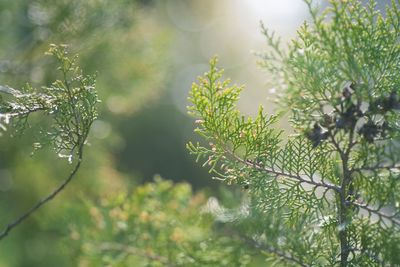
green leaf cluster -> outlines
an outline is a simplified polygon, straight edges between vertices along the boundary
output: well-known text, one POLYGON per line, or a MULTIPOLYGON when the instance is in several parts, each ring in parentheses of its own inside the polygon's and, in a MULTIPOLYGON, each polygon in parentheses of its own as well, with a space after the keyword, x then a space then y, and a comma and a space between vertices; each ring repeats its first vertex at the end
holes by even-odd
MULTIPOLYGON (((95 78, 91 76, 85 76, 75 64, 75 58, 68 57, 66 46, 61 46, 51 45, 48 53, 56 59, 61 73, 61 79, 57 80, 47 87, 43 87, 39 90, 34 89, 28 85, 20 91, 9 87, 0 86, 1 93, 6 94, 6 98, 1 98, 0 107, 0 118, 4 119, 4 124, 13 124, 20 133, 30 127, 30 116, 37 113, 43 113, 42 121, 48 121, 48 125, 38 132, 39 138, 44 138, 45 142, 52 144, 59 157, 67 158, 70 164, 75 163, 68 176, 50 193, 35 203, 28 209, 11 222, 4 226, 4 230, 0 233, 0 239, 6 237, 14 228, 18 226, 44 205, 54 198, 66 187, 75 176, 79 169, 83 158, 83 149, 85 144, 92 124, 97 117, 97 110, 96 106, 99 101, 95 89, 95 78)), ((42 143, 36 142, 33 147, 37 149, 42 147, 42 143)), ((7 130, 3 124, 2 130, 7 130)))
POLYGON ((206 205, 206 197, 201 192, 193 195, 190 185, 183 183, 177 184, 155 177, 155 181, 135 188, 130 194, 120 193, 103 197, 97 203, 86 201, 85 209, 88 217, 79 224, 70 224, 70 239, 66 244, 70 247, 77 247, 77 264, 83 266, 99 266, 103 265, 112 266, 247 266, 251 262, 250 251, 242 246, 238 238, 215 234, 214 228, 214 218, 202 208, 206 205))
POLYGON ((217 178, 230 184, 238 184, 248 191, 249 205, 249 216, 241 221, 239 228, 257 248, 262 248, 269 256, 267 260, 298 266, 395 266, 399 264, 400 222, 399 198, 397 193, 400 188, 400 128, 400 91, 398 74, 400 58, 400 20, 399 3, 394 1, 387 7, 385 16, 376 10, 376 1, 371 1, 367 4, 355 0, 341 1, 332 0, 327 10, 319 11, 312 1, 306 1, 312 18, 311 24, 307 22, 299 29, 297 37, 284 50, 275 34, 262 26, 270 48, 262 57, 261 65, 267 69, 281 90, 281 109, 290 114, 290 122, 295 132, 286 141, 281 130, 274 129, 278 117, 265 115, 261 107, 256 118, 242 116, 236 105, 242 88, 222 79, 222 71, 217 68, 215 58, 210 61, 210 71, 199 78, 198 84, 193 84, 189 99, 192 104, 188 112, 197 119, 198 127, 195 131, 207 140, 208 145, 188 143, 188 149, 208 166, 217 178))
POLYGON ((99 101, 95 89, 95 76, 84 75, 81 70, 75 63, 76 57, 72 58, 68 57, 67 46, 62 46, 52 45, 47 53, 56 59, 61 78, 53 82, 50 86, 37 89, 32 88, 30 85, 26 85, 23 89, 19 90, 4 86, 0 87, 2 93, 8 94, 6 97, 1 99, 1 109, 0 118, 3 118, 2 129, 6 129, 5 124, 13 124, 20 133, 30 127, 28 119, 32 114, 40 112, 51 118, 49 125, 40 131, 38 142, 34 144, 34 148, 38 148, 42 147, 42 143, 48 143, 52 144, 57 154, 61 157, 67 157, 71 162, 75 155, 81 154, 79 151, 85 142, 92 124, 97 117, 97 111, 96 106, 99 101))

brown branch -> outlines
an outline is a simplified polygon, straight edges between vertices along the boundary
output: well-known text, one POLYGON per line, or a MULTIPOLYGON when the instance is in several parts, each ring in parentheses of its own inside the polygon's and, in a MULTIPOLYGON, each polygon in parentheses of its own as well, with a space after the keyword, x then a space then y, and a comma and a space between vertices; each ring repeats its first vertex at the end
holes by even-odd
POLYGON ((271 168, 267 168, 260 165, 254 162, 249 160, 245 160, 241 158, 232 152, 228 150, 226 150, 227 153, 233 157, 238 161, 243 164, 253 167, 258 170, 261 171, 278 176, 284 176, 290 178, 296 179, 297 180, 301 183, 306 183, 312 185, 316 187, 323 187, 329 189, 331 189, 335 191, 340 192, 340 188, 338 186, 331 184, 323 182, 317 182, 311 179, 309 180, 305 179, 299 175, 296 175, 288 173, 277 171, 271 168))
POLYGON ((11 231, 20 224, 27 219, 27 218, 41 207, 50 201, 62 191, 70 182, 74 177, 78 171, 81 165, 83 153, 83 143, 79 148, 78 157, 78 161, 74 168, 66 179, 51 193, 46 197, 42 199, 38 202, 32 207, 13 222, 8 224, 4 230, 0 233, 0 240, 1 240, 8 235, 10 231, 11 231))
MULTIPOLYGON (((72 92, 67 77, 67 72, 72 70, 72 63, 68 61, 71 65, 68 70, 62 69, 64 80, 64 88, 69 97, 70 107, 66 115, 68 119, 68 112, 72 111, 74 120, 67 122, 67 124, 71 123, 75 128, 75 132, 68 127, 64 127, 62 122, 55 119, 62 131, 67 131, 70 136, 74 135, 78 138, 71 137, 72 141, 67 145, 62 143, 56 147, 57 151, 67 147, 71 144, 73 149, 68 149, 72 156, 77 156, 77 162, 72 170, 66 179, 48 195, 40 200, 32 207, 14 221, 8 224, 2 232, 0 232, 0 240, 7 236, 12 230, 28 218, 28 217, 54 198, 67 186, 76 175, 81 165, 83 154, 83 148, 91 126, 95 117, 95 115, 89 113, 90 118, 88 122, 82 123, 81 120, 82 113, 76 103, 75 99, 72 98, 72 92)), ((31 104, 27 107, 24 107, 20 112, 13 110, 15 113, 8 113, 9 116, 15 116, 26 117, 31 113, 39 111, 45 111, 51 108, 39 101, 37 103, 31 104)), ((1 86, 0 84, 0 93, 5 93, 10 94, 17 98, 38 96, 40 100, 47 102, 51 100, 51 102, 58 99, 48 96, 48 99, 45 99, 42 94, 24 94, 19 91, 9 87, 1 86)), ((61 66, 66 62, 58 53, 55 49, 52 54, 59 59, 61 66)), ((59 95, 60 99, 63 99, 63 95, 59 95)))

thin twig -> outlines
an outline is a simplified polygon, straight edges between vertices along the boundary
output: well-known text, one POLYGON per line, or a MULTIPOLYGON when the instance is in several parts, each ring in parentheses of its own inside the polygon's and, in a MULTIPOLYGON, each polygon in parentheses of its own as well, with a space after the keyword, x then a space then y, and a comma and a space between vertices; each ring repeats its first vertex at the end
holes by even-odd
MULTIPOLYGON (((73 146, 69 148, 70 144, 62 144, 56 147, 58 150, 69 149, 71 157, 76 155, 78 158, 74 167, 66 179, 48 195, 40 200, 32 207, 14 221, 8 224, 2 232, 0 232, 0 240, 7 236, 12 230, 23 222, 32 214, 59 194, 71 181, 76 175, 81 165, 83 154, 83 148, 90 128, 95 118, 95 115, 89 113, 89 120, 84 124, 81 120, 82 113, 78 106, 76 101, 73 97, 73 92, 69 86, 69 82, 67 78, 67 72, 72 70, 72 64, 69 60, 70 65, 67 70, 63 68, 62 69, 64 80, 64 86, 61 88, 68 94, 70 105, 66 115, 68 119, 69 112, 72 112, 73 118, 66 123, 68 125, 71 123, 76 128, 74 133, 70 127, 65 127, 65 122, 59 122, 56 116, 54 120, 58 123, 61 130, 67 132, 71 140, 69 140, 73 146)), ((48 95, 46 100, 41 94, 23 94, 19 91, 9 87, 0 86, 0 93, 6 93, 11 94, 15 97, 32 97, 37 95, 43 102, 58 100, 48 95)), ((26 117, 31 113, 39 111, 46 111, 51 108, 39 103, 27 108, 25 108, 20 112, 8 113, 9 116, 15 116, 26 117)), ((57 56, 62 66, 64 66, 65 60, 59 56, 57 50, 53 55, 57 56)))
POLYGON ((248 238, 246 238, 246 242, 254 247, 262 250, 266 252, 274 254, 281 258, 283 258, 289 261, 296 263, 300 266, 304 267, 308 267, 308 265, 304 264, 301 260, 296 258, 292 255, 286 252, 283 252, 275 248, 263 245, 256 241, 252 239, 248 238))
POLYGON ((10 231, 11 231, 17 226, 27 219, 30 215, 36 211, 42 206, 51 200, 63 190, 73 178, 79 169, 80 168, 83 154, 83 143, 79 148, 78 161, 74 168, 66 179, 50 194, 46 197, 42 199, 38 202, 31 208, 14 221, 13 222, 8 224, 6 228, 0 233, 0 240, 1 240, 8 235, 10 231))
POLYGON ((388 170, 395 169, 396 169, 400 170, 400 164, 398 163, 394 163, 396 164, 388 165, 377 165, 379 164, 372 166, 364 166, 357 168, 355 168, 351 171, 355 172, 370 171, 388 170))
POLYGON ((341 190, 338 186, 324 182, 317 182, 313 180, 309 180, 305 179, 299 175, 296 175, 288 173, 277 171, 270 168, 263 167, 258 164, 254 162, 249 160, 245 160, 241 158, 234 153, 228 150, 226 150, 227 153, 233 157, 238 161, 243 164, 253 167, 258 170, 266 172, 270 174, 292 178, 297 180, 301 183, 306 183, 312 185, 316 187, 322 187, 334 190, 338 192, 341 190))

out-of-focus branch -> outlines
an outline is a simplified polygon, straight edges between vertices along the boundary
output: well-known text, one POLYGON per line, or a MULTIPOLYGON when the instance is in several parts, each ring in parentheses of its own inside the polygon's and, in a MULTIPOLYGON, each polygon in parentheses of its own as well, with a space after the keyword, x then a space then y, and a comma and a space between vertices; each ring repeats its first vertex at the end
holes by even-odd
POLYGON ((44 198, 42 199, 38 202, 31 208, 14 221, 13 222, 8 224, 4 230, 0 233, 0 240, 1 240, 8 235, 10 231, 11 231, 20 224, 27 219, 27 218, 41 207, 50 201, 62 191, 71 181, 75 176, 79 169, 81 165, 83 153, 83 142, 79 148, 78 157, 77 163, 69 175, 54 191, 44 198))
POLYGON ((113 242, 107 242, 99 244, 97 248, 101 251, 118 251, 125 252, 125 253, 139 256, 147 258, 151 260, 157 261, 165 265, 162 266, 172 267, 177 266, 172 264, 171 264, 167 258, 162 256, 160 256, 154 253, 150 252, 131 246, 113 242))

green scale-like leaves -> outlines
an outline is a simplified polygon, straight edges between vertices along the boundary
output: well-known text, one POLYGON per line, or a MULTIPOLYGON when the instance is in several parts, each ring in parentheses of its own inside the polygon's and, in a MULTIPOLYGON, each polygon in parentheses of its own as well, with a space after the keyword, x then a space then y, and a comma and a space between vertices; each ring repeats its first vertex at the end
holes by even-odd
MULTIPOLYGON (((292 137, 285 145, 282 140, 280 131, 275 130, 271 127, 276 120, 275 116, 268 118, 260 107, 258 115, 255 119, 242 117, 236 107, 241 88, 236 86, 229 87, 229 81, 219 81, 223 73, 216 68, 216 58, 210 61, 211 69, 204 77, 199 78, 200 84, 193 84, 190 100, 195 104, 191 108, 191 113, 199 118, 198 122, 199 126, 196 130, 210 142, 210 147, 206 147, 189 143, 188 147, 192 153, 206 159, 205 165, 209 165, 218 178, 231 183, 237 183, 249 188, 252 199, 251 204, 255 212, 263 215, 262 221, 269 213, 268 221, 272 220, 270 225, 277 225, 268 233, 285 232, 279 228, 303 227, 311 230, 319 224, 321 219, 329 215, 322 208, 331 204, 327 201, 328 191, 337 190, 337 186, 332 184, 328 175, 321 178, 321 174, 331 173, 333 166, 321 149, 314 149, 310 141, 301 136, 292 137), (277 219, 281 223, 273 223, 277 219)), ((306 242, 301 230, 298 234, 292 236, 285 245, 280 246, 283 251, 298 247, 300 242, 306 242)))
POLYGON ((262 55, 262 66, 269 70, 277 86, 284 92, 279 100, 283 110, 291 113, 291 123, 296 133, 285 140, 281 131, 275 129, 276 116, 266 116, 261 107, 256 118, 247 118, 241 115, 236 106, 242 87, 231 86, 228 81, 221 80, 222 72, 216 68, 216 58, 210 61, 211 68, 192 88, 189 99, 193 104, 189 109, 190 114, 196 117, 198 125, 197 131, 209 142, 209 146, 189 143, 188 148, 200 161, 202 157, 218 179, 243 186, 247 190, 250 201, 248 218, 239 223, 255 247, 266 252, 274 260, 284 260, 289 264, 304 266, 397 266, 400 262, 398 256, 400 249, 399 229, 400 223, 399 196, 400 176, 400 80, 398 75, 400 58, 400 20, 399 3, 392 0, 392 6, 387 8, 384 16, 377 10, 375 1, 364 4, 360 1, 332 1, 330 7, 321 12, 314 8, 312 1, 307 1, 312 18, 312 24, 305 22, 298 32, 298 37, 291 42, 286 50, 281 49, 280 39, 263 26, 263 31, 271 49, 262 55))
POLYGON ((97 117, 96 105, 99 101, 95 89, 95 76, 83 75, 81 70, 75 64, 75 58, 69 58, 67 51, 65 46, 60 46, 52 45, 48 53, 56 59, 59 66, 58 69, 61 74, 61 79, 54 81, 49 87, 43 87, 39 90, 35 89, 28 85, 21 90, 18 90, 2 86, 0 88, 2 93, 6 93, 7 99, 0 99, 0 118, 4 118, 3 123, 3 130, 7 129, 5 124, 11 123, 16 126, 16 130, 22 132, 29 126, 28 117, 35 113, 42 112, 49 116, 52 120, 48 129, 42 130, 40 138, 42 142, 34 143, 34 148, 40 148, 43 143, 51 143, 58 154, 62 157, 67 157, 70 161, 75 156, 79 154, 79 148, 85 141, 92 123, 97 117))
POLYGON ((66 46, 60 46, 52 45, 47 53, 57 59, 58 69, 61 73, 61 79, 57 80, 47 87, 43 87, 39 90, 35 89, 28 85, 20 91, 9 87, 0 86, 0 131, 7 130, 6 125, 10 124, 14 126, 16 132, 21 133, 31 126, 28 117, 39 112, 41 116, 41 129, 38 134, 39 141, 33 144, 35 149, 41 148, 43 144, 50 143, 60 158, 67 158, 70 164, 75 163, 72 169, 63 182, 50 193, 38 201, 29 209, 12 222, 6 225, 0 235, 0 240, 8 235, 10 231, 19 225, 32 214, 59 194, 73 179, 80 168, 83 157, 83 150, 92 124, 97 117, 97 103, 99 102, 95 88, 95 77, 83 75, 81 69, 75 65, 75 58, 68 57, 66 46))

